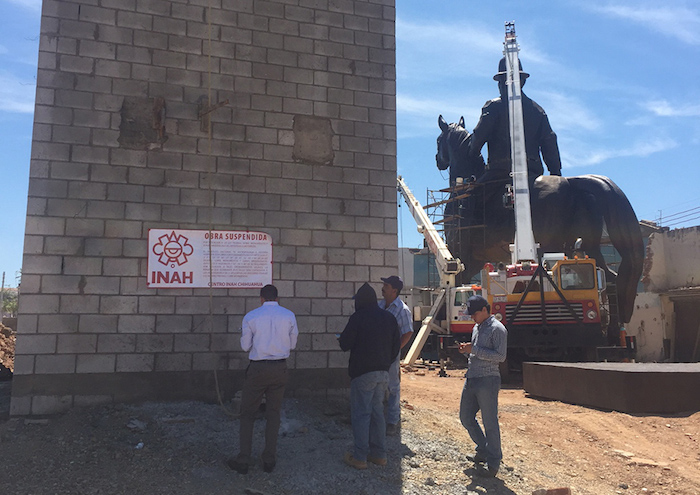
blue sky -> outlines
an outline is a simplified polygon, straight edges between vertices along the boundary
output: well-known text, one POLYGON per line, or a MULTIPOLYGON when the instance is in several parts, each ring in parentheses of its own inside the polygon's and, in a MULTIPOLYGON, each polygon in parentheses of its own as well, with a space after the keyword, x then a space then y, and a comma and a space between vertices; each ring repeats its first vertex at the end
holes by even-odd
MULTIPOLYGON (((608 176, 626 193, 639 219, 658 220, 672 228, 700 225, 700 76, 700 2, 677 2, 619 1, 566 1, 436 2, 397 0, 397 83, 398 171, 423 203, 427 189, 445 188, 448 175, 435 167, 435 141, 439 133, 437 118, 440 113, 451 123, 464 116, 467 129, 474 129, 484 102, 499 95, 493 78, 502 55, 505 21, 515 21, 523 69, 531 75, 523 90, 544 108, 558 137, 564 176, 595 174, 608 176)), ((422 247, 422 240, 406 207, 399 212, 399 244, 408 247, 422 247)))
MULTIPOLYGON (((493 2, 397 0, 397 102, 398 170, 419 199, 425 200, 427 190, 445 187, 447 176, 435 167, 438 114, 451 123, 464 116, 467 128, 476 126, 483 102, 498 95, 493 76, 502 53, 505 21, 515 21, 523 69, 531 74, 524 92, 543 106, 559 139, 564 175, 599 174, 612 178, 627 195, 640 219, 657 220, 661 214, 662 223, 673 228, 700 225, 700 15, 699 1, 650 2, 646 0, 624 1, 561 1, 517 0, 493 2)), ((41 0, 0 0, 0 133, 2 137, 0 214, 0 272, 6 272, 6 285, 14 285, 15 273, 20 269, 25 218, 41 0)), ((399 245, 419 248, 423 242, 406 207, 400 209, 399 245)))

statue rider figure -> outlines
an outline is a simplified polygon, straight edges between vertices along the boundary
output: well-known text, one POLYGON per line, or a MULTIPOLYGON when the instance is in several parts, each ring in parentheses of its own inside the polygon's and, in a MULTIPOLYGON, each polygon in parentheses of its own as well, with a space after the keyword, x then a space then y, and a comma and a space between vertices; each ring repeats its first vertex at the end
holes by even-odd
MULTIPOLYGON (((508 94, 506 80, 506 63, 505 57, 500 60, 498 73, 492 78, 498 82, 500 97, 490 100, 483 106, 480 119, 473 133, 468 155, 475 157, 479 155, 484 144, 488 142, 488 156, 486 172, 478 179, 479 183, 508 179, 512 169, 511 159, 508 104, 508 94)), ((529 182, 531 187, 537 177, 544 173, 540 152, 551 175, 561 176, 561 164, 556 135, 552 129, 545 111, 534 101, 522 93, 522 106, 529 182)), ((520 80, 522 89, 529 74, 524 72, 520 63, 520 80)))

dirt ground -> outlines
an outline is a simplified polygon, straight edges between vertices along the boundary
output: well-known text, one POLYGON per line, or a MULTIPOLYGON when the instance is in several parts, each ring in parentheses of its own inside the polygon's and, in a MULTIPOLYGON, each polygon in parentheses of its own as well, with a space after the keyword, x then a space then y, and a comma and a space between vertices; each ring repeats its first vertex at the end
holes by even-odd
MULTIPOLYGON (((515 493, 530 493, 528 487, 570 487, 573 494, 640 493, 700 495, 700 412, 667 416, 630 414, 600 410, 530 397, 519 386, 502 389, 499 397, 505 472, 502 476, 506 487, 512 487, 515 493)), ((439 435, 453 435, 469 446, 470 442, 461 425, 450 419, 458 413, 461 388, 463 384, 462 373, 452 371, 450 377, 442 378, 429 371, 424 377, 411 373, 404 375, 403 386, 404 396, 414 408, 420 427, 439 435)))
MULTIPOLYGON (((504 462, 497 479, 479 479, 466 456, 474 447, 458 420, 458 407, 464 371, 449 371, 450 377, 439 377, 436 370, 422 369, 402 375, 402 435, 388 438, 389 466, 358 471, 343 465, 342 456, 352 443, 347 399, 344 394, 332 399, 308 398, 285 399, 277 469, 269 475, 256 465, 245 477, 229 470, 223 461, 235 453, 238 442, 238 420, 216 404, 192 402, 113 405, 73 410, 61 416, 41 419, 0 418, 0 493, 27 494, 258 494, 353 494, 530 495, 535 489, 569 487, 574 495, 635 494, 699 495, 700 491, 700 412, 669 416, 637 415, 610 412, 529 397, 517 386, 506 388, 500 393, 500 420, 502 427, 504 462)), ((257 422, 255 449, 260 449, 264 422, 257 422)), ((0 382, 0 395, 8 396, 11 381, 0 382)))

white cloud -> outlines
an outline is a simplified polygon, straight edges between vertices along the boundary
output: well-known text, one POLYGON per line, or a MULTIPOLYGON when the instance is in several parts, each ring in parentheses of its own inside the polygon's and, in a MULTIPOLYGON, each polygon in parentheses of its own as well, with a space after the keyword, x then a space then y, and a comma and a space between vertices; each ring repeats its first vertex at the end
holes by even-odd
MULTIPOLYGON (((402 70, 406 73, 412 72, 411 77, 443 77, 447 78, 470 77, 490 80, 498 66, 498 61, 502 55, 503 39, 502 27, 497 28, 476 22, 441 22, 407 19, 398 16, 396 23, 396 36, 399 55, 406 52, 410 57, 405 64, 398 64, 398 70, 402 70)), ((521 57, 524 67, 552 65, 551 59, 532 42, 522 53, 521 57)))
POLYGON ((655 122, 651 115, 645 115, 643 116, 637 116, 628 120, 624 122, 624 125, 634 127, 649 127, 654 126, 655 122))
POLYGON ((402 81, 409 81, 414 83, 449 82, 453 85, 470 77, 490 77, 489 73, 495 65, 493 60, 498 54, 498 49, 503 43, 494 39, 483 29, 432 22, 422 23, 402 20, 400 17, 396 22, 397 70, 397 78, 402 81))
POLYGON ((642 106, 656 116, 665 117, 696 117, 700 116, 700 104, 692 105, 683 104, 673 105, 665 100, 654 100, 644 103, 642 106))
POLYGON ((432 52, 432 46, 440 46, 446 51, 458 50, 462 53, 466 50, 482 53, 491 53, 502 46, 503 40, 502 35, 497 38, 486 28, 474 25, 466 26, 462 23, 453 24, 438 22, 416 22, 406 21, 399 16, 396 21, 396 37, 399 41, 420 47, 426 47, 425 51, 432 52))
POLYGON ((581 130, 594 131, 600 129, 602 125, 600 120, 577 98, 560 93, 550 92, 538 92, 536 101, 544 108, 548 115, 551 124, 555 132, 564 131, 571 131, 580 132, 581 130))
POLYGON ((42 7, 42 0, 4 0, 4 2, 14 4, 27 9, 34 11, 40 12, 42 7))
POLYGON ((35 89, 35 82, 31 80, 21 80, 14 75, 6 71, 0 71, 0 111, 15 113, 33 113, 34 109, 35 89))
POLYGON ((399 124, 398 131, 398 138, 403 139, 415 137, 437 136, 438 130, 437 120, 439 115, 443 115, 448 122, 456 122, 461 116, 465 117, 466 127, 471 128, 476 124, 483 101, 475 98, 464 97, 422 98, 409 94, 399 93, 396 100, 399 124))
MULTIPOLYGON (((612 159, 634 157, 642 158, 678 147, 678 143, 672 139, 666 139, 658 138, 648 141, 638 142, 629 147, 614 149, 601 149, 589 151, 584 151, 578 155, 562 152, 562 158, 565 163, 567 168, 571 168, 597 165, 612 159)), ((582 145, 580 149, 588 149, 582 145)))
POLYGON ((408 95, 399 94, 397 97, 397 111, 410 115, 421 116, 434 116, 436 121, 438 114, 443 114, 447 120, 451 117, 463 116, 466 114, 479 114, 482 101, 476 102, 477 101, 468 102, 464 99, 460 98, 444 98, 440 99, 424 98, 418 98, 408 95))
POLYGON ((660 6, 658 2, 650 3, 643 5, 635 1, 628 5, 619 3, 602 6, 592 6, 593 10, 602 14, 628 20, 644 26, 652 30, 691 45, 700 45, 700 12, 697 8, 692 8, 684 5, 670 4, 660 6))

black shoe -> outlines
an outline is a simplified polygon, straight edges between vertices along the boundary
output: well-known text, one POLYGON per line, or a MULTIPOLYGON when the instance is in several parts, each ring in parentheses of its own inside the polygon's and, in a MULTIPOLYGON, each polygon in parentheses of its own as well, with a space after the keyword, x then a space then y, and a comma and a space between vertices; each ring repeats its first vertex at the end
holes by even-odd
POLYGON ((235 471, 241 474, 247 474, 249 469, 248 464, 241 462, 234 458, 227 459, 227 464, 230 469, 235 471))
POLYGON ((263 468, 264 472, 269 473, 273 472, 274 468, 275 468, 276 464, 275 462, 264 462, 263 464, 263 468))
POLYGON ((479 466, 478 465, 476 474, 480 477, 491 478, 497 477, 496 476, 498 472, 498 468, 495 469, 491 468, 485 468, 481 466, 479 466))
POLYGON ((467 460, 468 460, 475 463, 476 464, 481 464, 485 463, 487 459, 483 455, 476 453, 478 454, 468 455, 466 456, 467 460))

